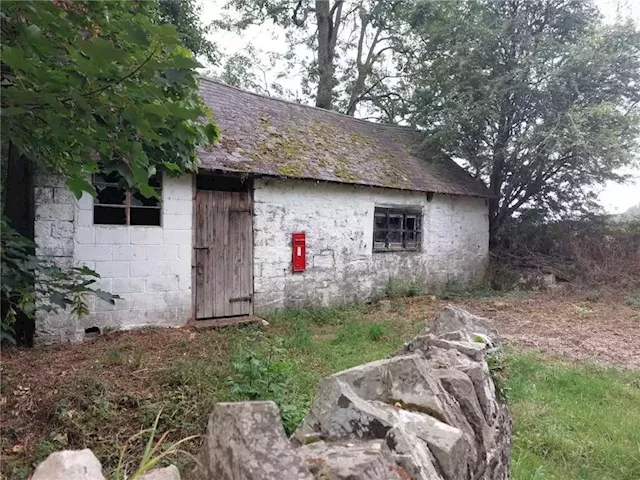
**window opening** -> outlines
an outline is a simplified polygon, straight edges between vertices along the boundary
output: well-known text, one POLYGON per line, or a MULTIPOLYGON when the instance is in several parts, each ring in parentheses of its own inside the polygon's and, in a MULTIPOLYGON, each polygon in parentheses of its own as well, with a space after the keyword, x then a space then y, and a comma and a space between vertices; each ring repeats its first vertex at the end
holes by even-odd
POLYGON ((162 191, 161 174, 156 174, 149 179, 149 184, 157 192, 157 197, 145 198, 139 191, 126 188, 122 177, 116 172, 108 174, 94 174, 93 179, 93 184, 97 194, 94 200, 94 224, 103 225, 136 225, 161 226, 161 204, 160 200, 162 191))
POLYGON ((401 251, 419 251, 421 244, 421 210, 419 208, 390 208, 376 207, 374 213, 374 228, 373 251, 378 252, 401 251))

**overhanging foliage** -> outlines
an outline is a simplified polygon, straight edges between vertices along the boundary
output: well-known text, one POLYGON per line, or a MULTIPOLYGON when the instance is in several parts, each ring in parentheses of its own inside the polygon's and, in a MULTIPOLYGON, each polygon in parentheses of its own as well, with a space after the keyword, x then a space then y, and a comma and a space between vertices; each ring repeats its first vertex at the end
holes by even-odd
POLYGON ((131 186, 135 186, 148 196, 154 195, 146 179, 159 168, 177 174, 197 169, 196 147, 214 140, 217 133, 210 114, 199 98, 195 68, 199 66, 189 50, 181 45, 174 26, 158 22, 155 2, 57 0, 52 2, 22 1, 6 1, 2 3, 2 140, 13 143, 22 154, 46 169, 66 176, 68 185, 76 195, 93 190, 85 175, 101 169, 120 172, 131 186))

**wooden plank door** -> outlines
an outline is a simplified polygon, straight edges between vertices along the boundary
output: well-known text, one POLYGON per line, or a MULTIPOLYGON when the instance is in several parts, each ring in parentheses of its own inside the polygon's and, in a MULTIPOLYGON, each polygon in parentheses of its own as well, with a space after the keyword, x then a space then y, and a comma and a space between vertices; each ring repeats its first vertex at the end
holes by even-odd
POLYGON ((196 199, 196 242, 195 246, 196 272, 196 319, 216 318, 251 314, 253 296, 252 259, 252 226, 250 197, 248 192, 230 192, 206 190, 197 190, 196 199))

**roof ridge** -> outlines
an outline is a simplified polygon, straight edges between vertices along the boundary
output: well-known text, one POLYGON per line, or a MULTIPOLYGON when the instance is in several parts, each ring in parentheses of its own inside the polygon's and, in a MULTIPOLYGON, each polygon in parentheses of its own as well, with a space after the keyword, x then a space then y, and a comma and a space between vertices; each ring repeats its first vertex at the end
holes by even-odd
POLYGON ((373 122, 368 120, 355 117, 331 110, 326 109, 312 105, 303 104, 289 100, 279 98, 261 94, 230 85, 214 78, 203 75, 200 75, 200 79, 212 83, 235 90, 252 95, 257 97, 297 106, 300 107, 312 109, 328 114, 346 118, 355 121, 365 123, 371 125, 375 125, 387 128, 393 128, 401 130, 409 131, 413 133, 421 133, 421 131, 413 127, 394 124, 373 122))

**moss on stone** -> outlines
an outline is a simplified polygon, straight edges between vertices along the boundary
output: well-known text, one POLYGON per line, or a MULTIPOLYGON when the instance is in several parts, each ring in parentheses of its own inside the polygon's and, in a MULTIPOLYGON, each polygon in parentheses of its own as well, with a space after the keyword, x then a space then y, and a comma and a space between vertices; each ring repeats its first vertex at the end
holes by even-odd
POLYGON ((358 146, 371 146, 373 143, 370 139, 361 134, 356 132, 357 133, 350 133, 349 137, 352 143, 358 146))
POLYGON ((344 165, 338 165, 334 170, 334 175, 338 178, 342 179, 346 182, 353 183, 357 182, 359 178, 357 174, 349 169, 344 165))
POLYGON ((286 165, 278 165, 278 170, 283 176, 300 178, 304 175, 301 166, 299 165, 284 164, 286 165))
POLYGON ((240 146, 238 141, 232 138, 226 137, 220 137, 219 142, 220 146, 228 153, 233 153, 240 146))

